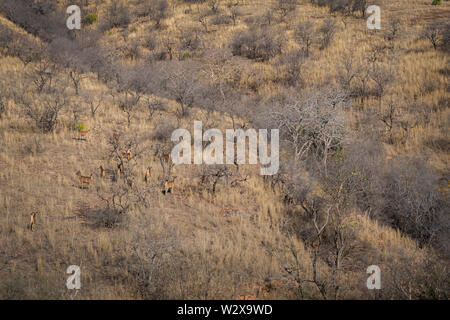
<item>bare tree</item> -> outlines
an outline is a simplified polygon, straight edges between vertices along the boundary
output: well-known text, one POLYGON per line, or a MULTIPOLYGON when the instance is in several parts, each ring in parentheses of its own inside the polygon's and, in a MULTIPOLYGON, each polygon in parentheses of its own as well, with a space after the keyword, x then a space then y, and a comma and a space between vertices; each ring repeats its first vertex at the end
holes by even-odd
POLYGON ((230 16, 233 22, 234 27, 235 26, 238 18, 241 14, 240 10, 238 8, 234 7, 230 9, 230 16))
POLYGON ((89 107, 90 114, 93 119, 95 119, 97 112, 104 103, 104 98, 105 100, 106 95, 104 91, 102 91, 98 94, 94 93, 89 93, 84 95, 84 100, 88 103, 89 107))
POLYGON ((207 34, 208 32, 208 14, 205 12, 202 13, 201 12, 198 18, 199 23, 200 22, 204 29, 207 34))
POLYGON ((163 20, 167 18, 169 13, 169 5, 167 1, 168 0, 157 0, 155 4, 154 0, 150 5, 151 9, 150 10, 150 14, 151 18, 155 21, 155 25, 157 28, 161 28, 162 24, 161 24, 163 20))
POLYGON ((348 225, 348 213, 354 203, 367 189, 363 189, 361 184, 368 179, 364 170, 359 171, 358 163, 353 156, 353 148, 346 145, 344 147, 349 155, 349 160, 343 157, 336 156, 331 159, 327 170, 324 163, 320 161, 311 166, 310 174, 305 178, 305 173, 299 173, 303 164, 296 163, 288 169, 286 191, 295 204, 300 206, 301 210, 299 213, 294 206, 290 221, 286 227, 289 240, 288 249, 294 259, 289 265, 285 266, 285 270, 296 282, 301 296, 303 296, 304 284, 311 283, 315 286, 323 299, 339 299, 343 283, 342 274, 351 266, 348 262, 355 246, 355 234, 348 225), (295 236, 305 243, 305 248, 308 252, 311 264, 312 274, 309 278, 299 262, 299 255, 298 248, 295 244, 295 236), (316 178, 323 187, 324 193, 318 197, 313 191, 316 178))
POLYGON ((333 19, 327 19, 322 25, 319 29, 319 33, 320 32, 322 36, 320 49, 322 50, 328 47, 332 42, 336 33, 337 29, 337 24, 335 20, 333 19))
POLYGON ((38 93, 42 93, 46 87, 49 91, 52 88, 53 80, 59 67, 53 61, 47 58, 43 57, 33 66, 32 70, 27 73, 27 74, 32 80, 38 93))
POLYGON ((166 37, 165 37, 161 40, 162 44, 166 50, 166 54, 169 56, 169 60, 172 60, 174 55, 174 51, 176 50, 176 44, 177 44, 175 40, 168 36, 166 37))
POLYGON ((368 0, 354 0, 353 4, 352 9, 353 12, 358 11, 361 13, 362 18, 365 18, 366 10, 368 2, 368 0))
POLYGON ((135 110, 137 107, 140 100, 142 96, 140 93, 133 91, 130 89, 126 89, 126 90, 120 93, 119 96, 117 103, 118 103, 119 109, 125 113, 127 117, 127 122, 129 128, 131 124, 131 120, 135 110))
POLYGON ((391 82, 394 81, 394 74, 392 68, 386 64, 377 63, 379 64, 374 64, 370 74, 371 79, 375 82, 376 87, 375 88, 375 95, 378 99, 380 108, 381 108, 381 102, 383 97, 386 93, 388 91, 388 87, 391 82))
POLYGON ((137 66, 133 68, 121 68, 119 76, 117 78, 117 92, 113 89, 111 93, 115 102, 117 102, 120 109, 122 111, 127 115, 127 120, 128 128, 131 124, 131 119, 136 109, 139 105, 140 100, 147 91, 150 82, 149 73, 143 66, 137 66))
POLYGON ((72 68, 69 72, 69 77, 71 80, 73 84, 75 89, 76 95, 79 95, 80 84, 82 80, 86 77, 80 70, 76 68, 72 68))
POLYGON ((260 17, 261 23, 264 25, 271 25, 274 19, 274 15, 273 11, 269 9, 260 17))
POLYGON ((145 101, 144 102, 149 115, 149 120, 152 120, 154 116, 155 112, 160 112, 160 113, 167 110, 167 107, 165 102, 159 99, 151 98, 147 98, 143 100, 145 101))
POLYGON ((434 22, 428 25, 427 25, 423 31, 422 36, 430 41, 432 45, 435 50, 441 45, 444 38, 443 36, 444 34, 442 26, 437 22, 434 22))
POLYGON ((129 195, 129 189, 123 184, 108 184, 108 190, 102 191, 104 190, 97 189, 97 197, 101 200, 106 204, 106 208, 103 208, 97 211, 94 217, 93 222, 94 226, 99 227, 113 228, 118 226, 124 219, 125 214, 129 212, 132 205, 131 197, 129 195))
POLYGON ((58 122, 58 117, 61 110, 68 102, 68 97, 63 89, 58 92, 52 92, 52 94, 41 95, 38 97, 23 97, 20 102, 23 108, 25 116, 32 120, 38 128, 45 133, 52 132, 56 129, 58 122))
POLYGON ((417 239, 421 246, 432 244, 441 237, 442 229, 446 227, 445 222, 444 213, 446 209, 445 203, 435 186, 438 178, 428 166, 421 159, 415 158, 405 158, 391 163, 381 182, 380 195, 381 202, 379 207, 380 213, 390 224, 417 239))
POLYGON ((213 14, 214 14, 218 13, 220 4, 221 4, 221 0, 212 0, 210 1, 209 2, 209 6, 213 14))
POLYGON ((169 93, 178 103, 180 107, 177 113, 177 117, 183 117, 187 115, 194 102, 195 93, 197 85, 194 70, 188 68, 179 62, 175 62, 177 63, 173 63, 166 73, 166 89, 169 93))
POLYGON ((203 166, 201 173, 201 183, 209 186, 209 191, 214 195, 215 195, 219 182, 224 178, 228 184, 229 179, 232 175, 232 173, 229 166, 225 165, 215 165, 211 166, 203 166))
POLYGON ((7 48, 6 54, 17 57, 21 61, 25 67, 30 63, 38 60, 43 48, 32 41, 24 38, 23 36, 12 37, 12 35, 7 35, 9 36, 8 40, 5 44, 7 48))
POLYGON ((401 20, 397 18, 392 20, 391 20, 386 31, 386 33, 385 38, 389 41, 394 42, 398 37, 400 33, 401 29, 401 20))
POLYGON ((243 31, 239 31, 234 37, 231 44, 231 48, 234 55, 239 55, 248 57, 250 59, 265 61, 281 53, 284 40, 283 36, 276 28, 270 27, 256 27, 252 26, 249 30, 243 31))
POLYGON ((295 39, 302 45, 307 57, 309 56, 310 48, 314 42, 315 40, 316 33, 313 22, 308 21, 304 21, 306 22, 300 22, 297 26, 295 30, 295 39))
POLYGON ((346 100, 346 96, 342 92, 331 90, 330 91, 312 92, 306 97, 283 106, 278 110, 269 112, 269 116, 280 131, 280 136, 292 149, 296 160, 303 160, 307 155, 312 155, 321 160, 326 168, 327 160, 330 153, 340 147, 344 137, 344 121, 342 117, 340 109, 346 100))
POLYGON ((302 73, 307 59, 304 50, 292 50, 286 54, 279 57, 276 64, 280 72, 279 76, 286 84, 291 86, 296 85, 300 87, 304 87, 304 81, 302 73))
POLYGON ((357 95, 360 99, 361 104, 363 107, 365 101, 369 95, 370 72, 370 66, 367 64, 361 64, 360 67, 360 71, 355 78, 356 79, 355 90, 355 95, 357 95))
POLYGON ((393 130, 395 126, 398 122, 398 118, 400 114, 400 110, 401 106, 399 106, 397 102, 395 102, 391 99, 387 104, 387 108, 383 111, 378 114, 378 118, 383 122, 386 128, 386 132, 388 136, 388 142, 389 144, 393 144, 393 130))
POLYGON ((111 0, 109 4, 105 9, 104 14, 105 19, 103 20, 101 28, 105 30, 115 27, 127 26, 130 21, 130 16, 129 12, 128 7, 123 0, 111 0))
POLYGON ((359 66, 356 64, 355 59, 351 53, 350 52, 346 52, 346 53, 342 59, 341 64, 341 66, 338 75, 338 80, 341 86, 347 93, 351 93, 351 85, 353 80, 354 80, 358 73, 359 66))
POLYGON ((295 10, 296 6, 296 1, 294 0, 278 0, 276 4, 275 5, 275 11, 277 11, 279 15, 280 19, 280 21, 284 22, 286 18, 289 13, 295 10))
POLYGON ((312 271, 312 275, 310 278, 305 276, 306 270, 302 269, 299 256, 298 249, 294 241, 296 230, 288 231, 289 246, 289 251, 294 259, 294 265, 285 265, 284 269, 287 273, 296 283, 301 297, 304 297, 304 283, 312 283, 317 289, 323 299, 329 299, 329 285, 330 279, 323 270, 323 256, 328 253, 326 241, 324 238, 325 232, 330 222, 330 215, 331 207, 324 211, 318 201, 314 200, 309 202, 303 201, 301 205, 307 218, 307 225, 302 239, 305 243, 306 248, 309 254, 312 271))
POLYGON ((131 231, 134 236, 131 242, 127 244, 131 253, 129 266, 129 270, 136 282, 137 289, 140 295, 144 299, 151 299, 160 298, 163 293, 168 280, 168 270, 172 264, 171 262, 172 258, 171 251, 178 247, 175 232, 164 227, 165 232, 162 234, 155 232, 149 232, 148 227, 154 225, 151 216, 143 214, 140 219, 138 223, 133 223, 133 230, 131 231))
POLYGON ((119 48, 123 57, 132 60, 138 60, 141 54, 140 47, 141 44, 140 39, 131 39, 126 41, 128 42, 119 48))
POLYGON ((50 50, 51 59, 66 69, 70 81, 73 85, 76 95, 79 96, 80 87, 82 80, 86 77, 86 73, 88 70, 89 60, 93 57, 82 50, 81 46, 74 41, 64 38, 59 38, 52 41, 50 50))
POLYGON ((376 64, 378 62, 382 62, 384 57, 386 56, 385 53, 385 49, 386 51, 387 47, 384 43, 380 43, 378 42, 373 45, 372 45, 367 54, 366 58, 368 63, 372 65, 376 64))
POLYGON ((182 26, 184 27, 178 27, 179 35, 180 50, 195 50, 199 48, 201 41, 200 43, 200 38, 201 30, 196 26, 192 27, 188 27, 182 26))
POLYGON ((6 98, 5 98, 2 96, 0 96, 0 120, 2 119, 4 114, 5 114, 7 109, 6 108, 7 105, 6 98))

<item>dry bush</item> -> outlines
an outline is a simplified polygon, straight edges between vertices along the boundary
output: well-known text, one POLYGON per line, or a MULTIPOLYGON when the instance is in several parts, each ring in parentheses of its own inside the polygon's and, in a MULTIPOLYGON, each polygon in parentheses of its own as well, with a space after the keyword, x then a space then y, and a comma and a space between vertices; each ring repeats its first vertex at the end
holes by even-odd
POLYGON ((111 0, 105 8, 100 21, 100 26, 101 30, 105 31, 112 28, 116 27, 120 27, 127 26, 130 22, 130 15, 128 7, 125 2, 126 1, 120 0, 111 0))
POLYGON ((435 50, 437 50, 439 46, 446 45, 444 41, 446 36, 445 37, 445 32, 448 32, 446 26, 436 22, 435 22, 426 26, 423 31, 422 36, 429 41, 435 50))
POLYGON ((149 16, 155 23, 156 28, 161 28, 163 19, 168 18, 170 12, 169 9, 169 5, 167 0, 146 0, 141 2, 141 3, 137 10, 139 16, 149 16))
POLYGON ((328 19, 324 21, 324 22, 318 30, 321 35, 320 45, 320 49, 322 50, 328 48, 331 44, 334 38, 338 28, 337 23, 334 19, 328 19))
POLYGON ((165 143, 169 142, 171 137, 172 133, 176 128, 174 125, 169 122, 163 122, 158 124, 153 133, 153 139, 165 143))
POLYGON ((296 27, 295 32, 295 39, 299 42, 306 54, 306 56, 309 56, 310 49, 313 44, 317 41, 316 38, 317 34, 313 23, 309 21, 299 23, 296 27))
POLYGON ((292 50, 284 55, 278 56, 278 64, 279 72, 278 76, 280 81, 286 86, 291 86, 303 88, 305 81, 303 77, 303 72, 307 60, 307 56, 303 50, 292 50))
POLYGON ((432 20, 441 29, 446 12, 422 2, 404 2, 399 12, 396 3, 384 2, 383 32, 366 31, 364 17, 367 1, 305 1, 295 15, 297 1, 276 1, 264 9, 255 1, 169 1, 129 1, 77 1, 86 13, 99 12, 99 24, 83 25, 83 31, 66 32, 64 8, 70 2, 6 0, 0 2, 0 106, 8 106, 0 120, 0 239, 2 255, 9 258, 0 271, 0 294, 1 298, 104 299, 230 299, 252 296, 258 299, 448 299, 448 291, 448 140, 448 95, 446 91, 448 72, 441 62, 446 60, 448 32, 426 27, 431 38, 421 38, 422 26, 432 20), (190 128, 193 120, 202 120, 205 128, 281 128, 280 171, 274 176, 261 178, 254 166, 174 166, 167 158, 174 144, 169 139, 174 128, 190 128), (64 271, 68 264, 82 265, 83 289, 76 296, 64 288, 64 271), (375 295, 366 288, 366 267, 374 263, 382 269, 383 289, 375 295), (73 139, 72 124, 86 120, 90 136, 85 142, 73 139), (95 177, 89 189, 78 189, 75 171, 95 177), (173 193, 163 194, 164 180, 177 176, 173 193), (40 210, 33 232, 26 228, 30 212, 40 210), (149 184, 143 180, 148 167, 153 168, 149 184), (38 128, 47 135, 30 130, 30 124, 38 128), (345 30, 339 29, 337 21, 344 21, 345 30), (98 175, 100 164, 107 175, 98 175))
POLYGON ((295 11, 296 5, 296 1, 294 0, 279 0, 275 3, 274 8, 274 10, 278 13, 280 21, 284 22, 287 17, 291 12, 295 11))
POLYGON ((311 154, 315 156, 326 164, 328 157, 339 148, 345 133, 344 120, 339 109, 345 101, 346 97, 342 92, 331 89, 327 91, 315 91, 305 92, 302 98, 297 101, 295 100, 282 107, 279 111, 273 111, 268 114, 274 126, 280 129, 280 137, 287 145, 292 150, 294 158, 297 160, 303 159, 311 154))
POLYGON ((7 111, 7 102, 6 98, 2 96, 1 98, 0 96, 0 120, 1 120, 3 116, 7 111))
POLYGON ((360 12, 362 17, 365 18, 365 11, 368 5, 367 0, 333 0, 329 1, 321 0, 311 0, 311 2, 316 4, 320 6, 328 6, 331 12, 339 12, 345 15, 354 14, 356 12, 360 12))
POLYGON ((68 99, 67 94, 63 91, 42 95, 37 99, 34 97, 28 97, 21 101, 24 115, 34 123, 38 129, 45 133, 52 132, 55 130, 58 124, 58 118, 61 111, 68 103, 68 99))
POLYGON ((283 42, 283 37, 274 28, 262 27, 261 28, 253 27, 246 31, 241 31, 236 34, 231 44, 231 48, 234 55, 240 55, 252 59, 263 61, 270 59, 281 53, 283 42))
POLYGON ((31 2, 24 0, 4 0, 0 6, 0 11, 9 19, 30 33, 41 38, 46 41, 50 41, 54 36, 61 35, 67 32, 64 20, 65 17, 64 10, 57 5, 54 1, 46 0, 40 0, 31 2))
POLYGON ((184 64, 180 62, 174 62, 166 66, 164 89, 168 92, 170 97, 176 101, 179 105, 179 110, 177 110, 177 117, 181 118, 185 117, 189 114, 189 110, 193 107, 194 100, 198 84, 196 81, 196 74, 195 65, 184 64))
POLYGON ((438 178, 433 173, 420 159, 400 159, 393 163, 391 168, 387 171, 385 176, 382 181, 383 185, 380 191, 380 214, 387 219, 392 226, 399 229, 415 238, 421 246, 432 243, 437 240, 445 227, 444 218, 447 205, 441 197, 436 187, 438 178))

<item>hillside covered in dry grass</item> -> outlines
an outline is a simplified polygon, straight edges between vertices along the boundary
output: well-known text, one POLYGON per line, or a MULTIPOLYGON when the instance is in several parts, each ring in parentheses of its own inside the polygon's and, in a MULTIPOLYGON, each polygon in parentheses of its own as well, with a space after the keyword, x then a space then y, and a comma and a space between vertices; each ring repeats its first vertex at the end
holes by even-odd
POLYGON ((432 6, 431 0, 368 1, 244 0, 73 0, 1 0, 0 9, 0 299, 448 299, 449 293, 449 34, 450 2, 432 6), (193 129, 194 121, 201 121, 205 129, 280 129, 280 171, 272 176, 262 176, 256 165, 174 165, 168 155, 174 144, 170 134, 177 128, 193 129), (367 30, 365 8, 370 4, 381 6, 382 30, 367 30), (82 30, 68 30, 66 8, 76 3, 82 11, 82 30), (81 266, 81 290, 66 289, 66 268, 71 265, 81 266), (382 290, 369 290, 366 285, 369 265, 380 266, 382 290), (37 212, 31 231, 29 227, 31 213, 37 212), (175 182, 170 193, 165 186, 171 181, 175 182))

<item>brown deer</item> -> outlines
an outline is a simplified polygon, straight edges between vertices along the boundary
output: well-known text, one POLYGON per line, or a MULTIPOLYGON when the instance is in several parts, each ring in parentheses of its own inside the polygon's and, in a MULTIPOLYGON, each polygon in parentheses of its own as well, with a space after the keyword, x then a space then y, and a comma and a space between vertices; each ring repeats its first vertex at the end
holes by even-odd
POLYGON ((117 167, 117 172, 116 170, 117 175, 117 179, 119 179, 121 176, 121 174, 123 170, 123 166, 122 162, 120 162, 117 167))
POLYGON ((127 184, 132 190, 134 188, 134 184, 133 180, 129 179, 127 179, 127 184))
POLYGON ((37 212, 32 212, 30 216, 30 221, 28 227, 32 232, 33 230, 33 226, 35 225, 36 221, 36 216, 37 212))
POLYGON ((151 175, 152 177, 151 167, 148 167, 145 173, 144 180, 146 184, 150 183, 151 175))
POLYGON ((100 176, 101 178, 105 178, 106 177, 106 173, 105 169, 101 166, 99 167, 100 171, 100 176))
POLYGON ((81 185, 82 188, 84 184, 87 184, 89 186, 93 181, 92 173, 90 176, 83 176, 80 171, 77 171, 76 175, 79 177, 81 185))
POLYGON ((162 160, 168 163, 171 161, 171 154, 169 153, 163 153, 162 156, 162 160))
POLYGON ((385 245, 386 239, 387 238, 384 232, 382 232, 378 235, 377 244, 380 249, 384 249, 385 245))
POLYGON ((128 149, 124 152, 121 152, 121 154, 122 156, 128 158, 126 159, 131 160, 133 156, 131 150, 132 149, 128 149))
POLYGON ((78 138, 79 140, 83 140, 84 137, 84 140, 87 140, 87 136, 89 131, 83 131, 79 130, 78 133, 78 138))
POLYGON ((164 184, 164 194, 171 193, 172 193, 174 187, 176 176, 175 176, 170 180, 166 179, 165 183, 164 184))

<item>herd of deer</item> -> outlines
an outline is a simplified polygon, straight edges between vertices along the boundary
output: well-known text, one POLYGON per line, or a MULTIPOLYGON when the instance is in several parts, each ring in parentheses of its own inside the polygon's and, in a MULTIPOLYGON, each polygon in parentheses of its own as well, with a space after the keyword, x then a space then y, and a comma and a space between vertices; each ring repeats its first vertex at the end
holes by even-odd
MULTIPOLYGON (((75 173, 79 180, 81 188, 88 187, 93 183, 94 179, 92 172, 89 176, 83 176, 80 170, 75 173)), ((175 180, 177 177, 173 175, 172 179, 166 179, 164 182, 163 194, 172 193, 175 185, 175 180)), ((152 167, 148 167, 144 174, 144 182, 149 185, 151 180, 152 174, 152 167)), ((32 231, 34 226, 36 222, 36 216, 37 212, 32 212, 30 216, 30 221, 28 225, 28 229, 32 231)), ((122 176, 123 172, 123 165, 121 161, 117 166, 116 176, 118 180, 122 176)), ((133 156, 131 150, 129 149, 124 152, 119 153, 130 161, 133 156)), ((104 179, 107 177, 107 173, 106 169, 101 166, 99 167, 100 173, 100 178, 104 179)), ((164 154, 162 158, 168 163, 172 160, 170 154, 164 154)), ((131 179, 127 179, 127 183, 130 188, 134 188, 134 183, 131 179)))
MULTIPOLYGON (((77 171, 76 174, 80 181, 81 188, 84 188, 85 184, 88 188, 93 182, 93 175, 87 176, 82 176, 81 171, 77 171)), ((164 182, 164 189, 161 191, 165 194, 170 193, 174 190, 176 176, 173 176, 171 180, 167 179, 164 182)), ((152 168, 148 167, 144 174, 144 182, 149 185, 152 175, 152 168)), ((123 170, 123 165, 121 161, 117 166, 116 176, 118 180, 122 176, 123 170)), ((129 160, 131 160, 133 156, 131 151, 129 148, 127 151, 119 153, 124 157, 125 157, 129 160)), ((101 166, 99 167, 100 173, 100 178, 106 178, 106 170, 101 166)), ((171 159, 170 154, 165 154, 163 160, 170 163, 171 159)), ((129 187, 134 188, 134 183, 131 179, 127 179, 127 183, 129 187)))

